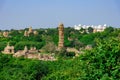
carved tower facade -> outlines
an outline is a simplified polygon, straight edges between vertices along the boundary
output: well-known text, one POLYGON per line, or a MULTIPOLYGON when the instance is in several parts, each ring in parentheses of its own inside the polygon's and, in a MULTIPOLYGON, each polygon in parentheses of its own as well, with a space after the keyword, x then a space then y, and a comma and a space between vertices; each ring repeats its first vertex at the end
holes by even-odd
POLYGON ((58 45, 58 49, 60 49, 64 47, 64 26, 61 22, 61 25, 60 23, 58 27, 59 33, 59 40, 58 45))

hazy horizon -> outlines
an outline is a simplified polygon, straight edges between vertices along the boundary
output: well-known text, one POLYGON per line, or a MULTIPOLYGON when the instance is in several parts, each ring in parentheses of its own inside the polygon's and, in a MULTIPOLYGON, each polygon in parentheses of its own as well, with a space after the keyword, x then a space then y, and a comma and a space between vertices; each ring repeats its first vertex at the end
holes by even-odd
POLYGON ((110 26, 116 27, 120 27, 120 0, 1 0, 0 3, 0 29, 4 30, 7 29, 23 29, 28 27, 31 26, 35 29, 36 28, 54 28, 58 26, 58 24, 62 22, 66 27, 71 26, 71 27, 75 25, 81 24, 86 25, 102 25, 106 24, 110 26))

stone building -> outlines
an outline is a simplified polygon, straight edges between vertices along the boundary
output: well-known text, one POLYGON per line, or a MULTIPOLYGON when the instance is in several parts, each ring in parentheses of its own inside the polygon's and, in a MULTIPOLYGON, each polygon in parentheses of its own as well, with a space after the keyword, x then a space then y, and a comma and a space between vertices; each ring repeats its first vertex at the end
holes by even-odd
POLYGON ((59 40, 58 45, 58 49, 60 49, 64 47, 64 26, 61 22, 61 25, 60 23, 58 28, 59 32, 59 40))
POLYGON ((38 49, 37 51, 36 47, 31 47, 29 51, 29 53, 38 53, 38 49))
POLYGON ((36 35, 39 33, 37 31, 33 31, 33 34, 36 35))
POLYGON ((24 48, 24 50, 20 50, 16 52, 13 56, 16 57, 25 56, 29 54, 39 53, 38 52, 38 50, 36 50, 36 47, 31 47, 31 49, 29 51, 26 45, 24 48))
POLYGON ((31 26, 28 30, 27 32, 25 29, 24 36, 29 36, 31 34, 37 35, 39 33, 37 31, 33 31, 31 26))
POLYGON ((10 32, 3 32, 3 35, 4 37, 8 37, 9 33, 10 32))
POLYGON ((6 47, 5 47, 3 52, 2 50, 2 53, 7 54, 14 54, 14 46, 10 46, 9 43, 8 43, 6 47))
POLYGON ((29 51, 26 45, 24 48, 24 50, 20 50, 16 52, 13 56, 15 57, 19 57, 23 56, 25 58, 35 59, 42 60, 52 60, 50 61, 56 60, 54 57, 48 54, 39 54, 38 49, 37 51, 35 47, 31 47, 29 51))
POLYGON ((25 30, 24 35, 25 36, 29 36, 28 32, 25 30))
POLYGON ((104 31, 107 27, 107 25, 106 24, 102 25, 94 26, 95 25, 90 25, 86 26, 88 25, 83 25, 79 24, 78 27, 76 24, 74 27, 75 30, 78 30, 83 29, 88 30, 89 27, 93 28, 93 33, 100 32, 104 31))
POLYGON ((27 45, 26 47, 25 45, 24 50, 19 50, 12 56, 16 57, 20 57, 23 56, 23 57, 27 54, 28 50, 27 45))
POLYGON ((28 34, 33 33, 32 27, 30 27, 28 31, 28 34))

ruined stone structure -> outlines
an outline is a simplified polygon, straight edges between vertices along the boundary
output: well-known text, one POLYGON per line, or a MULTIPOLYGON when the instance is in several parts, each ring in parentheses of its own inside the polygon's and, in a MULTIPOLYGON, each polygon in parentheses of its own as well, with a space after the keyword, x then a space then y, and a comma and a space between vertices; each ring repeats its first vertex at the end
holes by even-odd
POLYGON ((26 30, 24 33, 24 36, 29 36, 28 32, 26 30))
POLYGON ((8 43, 6 47, 5 47, 3 52, 2 50, 2 53, 7 54, 14 54, 14 46, 10 46, 9 43, 8 43))
POLYGON ((29 53, 38 53, 38 49, 37 51, 36 47, 31 47, 29 51, 29 53))
POLYGON ((3 32, 3 35, 4 37, 8 37, 9 33, 10 32, 3 32))
POLYGON ((27 46, 25 46, 23 52, 26 53, 28 52, 28 50, 27 46))
POLYGON ((92 49, 92 45, 87 45, 85 48, 85 50, 91 50, 92 49))
POLYGON ((24 48, 24 50, 20 50, 16 52, 13 56, 15 57, 26 56, 27 54, 31 54, 38 53, 38 49, 37 51, 35 47, 31 47, 31 49, 29 51, 26 45, 24 48))
POLYGON ((28 51, 27 47, 25 45, 24 50, 19 50, 12 56, 17 57, 25 56, 25 55, 28 51))
POLYGON ((28 34, 33 33, 32 27, 30 27, 28 31, 28 34))
POLYGON ((93 33, 96 33, 98 31, 95 29, 93 29, 93 33))
POLYGON ((79 53, 79 51, 77 49, 73 48, 67 47, 66 51, 68 52, 72 52, 79 53))
POLYGON ((37 31, 33 31, 33 34, 36 35, 39 33, 37 31))
POLYGON ((58 49, 60 49, 64 47, 64 25, 61 23, 58 28, 59 32, 59 40, 58 45, 58 49))
POLYGON ((13 56, 16 57, 21 57, 21 56, 25 58, 35 59, 42 60, 47 60, 45 61, 50 60, 52 61, 56 59, 52 56, 48 54, 39 54, 38 50, 36 50, 36 47, 31 47, 29 51, 26 45, 24 48, 24 50, 20 50, 16 52, 13 56))
POLYGON ((33 31, 32 28, 31 26, 27 32, 25 29, 24 36, 29 36, 31 34, 37 35, 39 33, 37 31, 33 31))

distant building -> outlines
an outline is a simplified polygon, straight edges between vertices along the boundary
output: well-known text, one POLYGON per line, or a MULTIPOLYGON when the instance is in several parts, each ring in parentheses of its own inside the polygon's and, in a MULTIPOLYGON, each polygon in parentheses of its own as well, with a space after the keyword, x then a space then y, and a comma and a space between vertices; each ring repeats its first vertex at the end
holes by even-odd
POLYGON ((39 33, 37 31, 33 31, 31 26, 28 30, 27 32, 25 29, 24 36, 29 36, 31 34, 37 35, 39 33))
POLYGON ((87 25, 89 26, 79 24, 78 27, 76 24, 74 27, 75 30, 80 30, 82 28, 86 30, 90 27, 94 28, 93 29, 94 34, 96 32, 101 32, 105 30, 107 26, 105 23, 102 27, 102 25, 95 26, 91 25, 92 26, 87 25))

